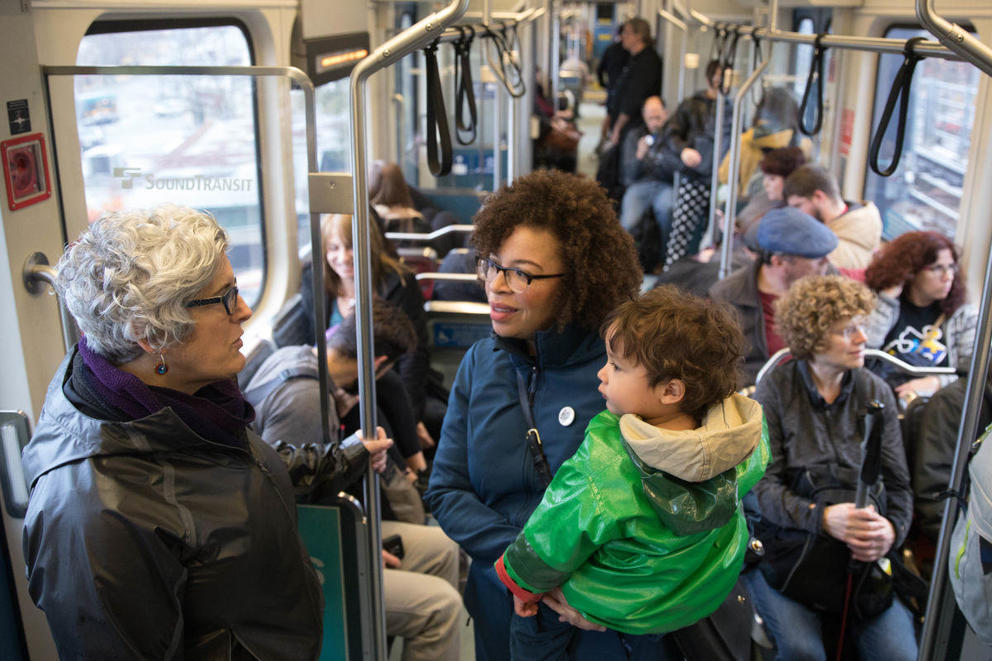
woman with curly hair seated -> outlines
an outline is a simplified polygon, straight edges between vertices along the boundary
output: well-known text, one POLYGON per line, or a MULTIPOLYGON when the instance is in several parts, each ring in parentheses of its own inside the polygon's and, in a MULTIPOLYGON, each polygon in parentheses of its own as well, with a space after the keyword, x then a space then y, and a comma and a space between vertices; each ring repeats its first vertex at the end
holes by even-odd
MULTIPOLYGON (((866 342, 864 320, 874 307, 874 296, 864 285, 840 276, 811 276, 798 281, 776 305, 776 325, 795 359, 778 366, 759 382, 754 397, 762 405, 767 423, 772 459, 762 480, 753 488, 760 516, 755 532, 765 544, 766 556, 757 569, 744 575, 755 606, 777 648, 777 659, 827 659, 821 632, 825 619, 841 617, 850 559, 860 562, 853 585, 863 585, 860 577, 902 544, 912 517, 912 497, 894 398, 886 383, 863 367, 866 342), (870 492, 870 507, 856 508, 853 501, 862 460, 860 419, 872 399, 883 403, 880 481, 870 492)), ((849 602, 848 639, 862 659, 916 659, 917 651, 910 611, 897 599, 869 601, 867 588, 859 588, 849 602)))
MULTIPOLYGON (((494 335, 470 347, 455 378, 426 499, 445 532, 463 547, 473 560, 463 599, 474 619, 477 660, 509 659, 509 631, 513 601, 492 566, 523 527, 539 503, 552 474, 578 449, 588 422, 604 408, 596 374, 606 361, 605 347, 597 331, 608 312, 637 293, 641 277, 632 240, 622 228, 603 190, 593 181, 557 171, 537 171, 519 178, 490 197, 476 216, 473 240, 478 254, 478 272, 485 285, 494 335), (537 427, 541 445, 527 430, 537 427)), ((630 637, 634 652, 628 653, 616 632, 581 630, 569 648, 569 655, 603 659, 657 659, 659 643, 630 637)), ((551 606, 581 627, 594 627, 561 600, 551 606)))
MULTIPOLYGON (((888 244, 874 257, 866 272, 866 284, 878 294, 878 304, 867 320, 868 347, 882 349, 916 366, 951 367, 964 370, 969 369, 977 320, 977 309, 966 302, 966 281, 960 273, 958 253, 950 239, 934 231, 906 232, 888 244)), ((953 374, 912 378, 902 374, 886 374, 885 378, 901 398, 911 399, 918 395, 928 396, 958 378, 953 374)))

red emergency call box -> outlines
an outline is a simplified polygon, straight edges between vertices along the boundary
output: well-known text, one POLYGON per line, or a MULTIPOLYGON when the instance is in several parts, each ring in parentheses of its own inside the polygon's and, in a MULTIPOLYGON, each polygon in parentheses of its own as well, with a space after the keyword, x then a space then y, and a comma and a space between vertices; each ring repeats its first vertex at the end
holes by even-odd
POLYGON ((9 209, 17 210, 49 198, 51 194, 51 186, 46 153, 44 137, 42 133, 34 133, 0 142, 0 158, 2 162, 9 209))

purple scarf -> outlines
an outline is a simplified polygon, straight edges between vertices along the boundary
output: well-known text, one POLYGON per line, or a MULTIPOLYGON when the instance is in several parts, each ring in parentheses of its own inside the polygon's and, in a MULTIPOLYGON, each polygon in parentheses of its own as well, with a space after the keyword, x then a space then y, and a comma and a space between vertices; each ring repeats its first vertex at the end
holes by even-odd
POLYGON ((129 420, 143 418, 167 407, 172 409, 180 419, 198 435, 208 440, 238 447, 245 447, 245 427, 254 420, 254 410, 244 399, 234 379, 221 380, 208 385, 191 395, 167 388, 147 385, 135 376, 114 366, 105 358, 89 349, 84 336, 78 343, 79 354, 86 369, 84 374, 78 375, 85 379, 88 388, 103 404, 119 411, 129 420))

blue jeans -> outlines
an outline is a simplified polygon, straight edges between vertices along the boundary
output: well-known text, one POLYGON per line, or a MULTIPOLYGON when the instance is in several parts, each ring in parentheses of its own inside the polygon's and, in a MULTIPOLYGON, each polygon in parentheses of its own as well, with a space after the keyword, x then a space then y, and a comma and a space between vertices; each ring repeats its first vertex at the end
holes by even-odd
MULTIPOLYGON (((777 647, 776 660, 801 661, 826 661, 826 655, 821 638, 821 620, 817 613, 780 593, 768 584, 760 570, 754 569, 742 575, 757 611, 762 618, 767 632, 777 647)), ((917 645, 911 614, 897 597, 888 609, 871 620, 860 622, 852 620, 849 624, 847 635, 851 637, 862 660, 883 659, 894 661, 914 661, 917 656, 917 645)))
POLYGON ((629 232, 633 231, 648 208, 652 207, 660 232, 662 248, 666 245, 670 231, 672 220, 673 199, 674 195, 671 182, 652 180, 636 181, 626 189, 622 200, 620 217, 622 226, 629 232))
POLYGON ((560 623, 558 614, 541 602, 538 614, 533 617, 523 618, 513 614, 510 627, 510 661, 601 661, 621 655, 620 658, 656 661, 670 661, 681 658, 673 641, 660 634, 645 634, 641 635, 623 634, 609 630, 597 635, 603 639, 596 645, 582 642, 582 636, 594 632, 583 632, 567 623, 560 623))

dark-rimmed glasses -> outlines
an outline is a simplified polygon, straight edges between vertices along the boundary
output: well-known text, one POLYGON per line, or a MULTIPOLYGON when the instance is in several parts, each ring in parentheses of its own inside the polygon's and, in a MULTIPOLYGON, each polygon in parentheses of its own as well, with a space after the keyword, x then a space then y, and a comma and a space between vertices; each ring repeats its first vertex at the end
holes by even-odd
POLYGON ((509 288, 516 293, 521 293, 535 280, 563 277, 564 273, 540 275, 534 275, 520 269, 502 266, 490 258, 477 256, 477 273, 480 279, 488 283, 493 281, 501 272, 509 288))
POLYGON ((223 294, 219 296, 201 299, 196 299, 189 302, 184 306, 187 308, 209 305, 217 303, 223 304, 225 310, 228 315, 233 315, 237 308, 238 302, 239 291, 237 286, 233 286, 223 294))

